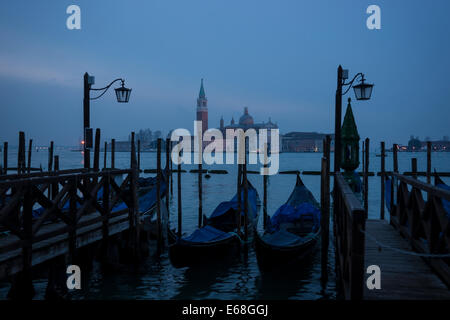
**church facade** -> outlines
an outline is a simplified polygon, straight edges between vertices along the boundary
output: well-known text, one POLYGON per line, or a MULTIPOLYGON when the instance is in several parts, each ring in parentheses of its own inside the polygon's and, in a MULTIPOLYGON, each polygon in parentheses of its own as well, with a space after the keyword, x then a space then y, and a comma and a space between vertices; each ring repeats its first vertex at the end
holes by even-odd
MULTIPOLYGON (((226 133, 227 129, 236 130, 241 129, 245 132, 250 129, 254 129, 258 135, 262 129, 266 129, 268 137, 267 141, 269 145, 269 149, 272 141, 271 136, 271 129, 279 129, 277 124, 272 122, 270 116, 268 122, 255 123, 253 118, 249 112, 248 107, 244 107, 243 113, 239 119, 236 123, 233 117, 228 125, 225 125, 223 117, 220 120, 219 128, 217 128, 221 131, 223 138, 223 150, 225 150, 226 138, 226 133)), ((197 100, 196 117, 197 121, 202 121, 202 130, 204 134, 208 128, 208 101, 206 97, 203 81, 202 78, 199 94, 197 100)), ((235 142, 233 146, 236 146, 235 142)))

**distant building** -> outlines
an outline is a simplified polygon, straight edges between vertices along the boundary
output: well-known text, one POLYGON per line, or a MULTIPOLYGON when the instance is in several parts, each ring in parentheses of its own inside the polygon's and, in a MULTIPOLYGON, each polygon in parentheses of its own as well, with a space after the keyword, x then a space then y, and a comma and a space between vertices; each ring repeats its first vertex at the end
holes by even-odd
POLYGON ((418 151, 426 151, 427 147, 427 142, 430 141, 431 143, 432 149, 433 151, 446 152, 450 152, 450 142, 448 138, 448 136, 444 136, 442 140, 438 140, 432 141, 427 136, 426 141, 422 141, 417 137, 411 136, 407 146, 399 146, 399 151, 407 151, 411 152, 418 151))
MULTIPOLYGON (((286 134, 282 135, 281 140, 281 152, 323 152, 323 141, 328 134, 313 132, 291 132, 286 134)), ((330 134, 331 138, 331 151, 334 151, 334 134, 330 134)))

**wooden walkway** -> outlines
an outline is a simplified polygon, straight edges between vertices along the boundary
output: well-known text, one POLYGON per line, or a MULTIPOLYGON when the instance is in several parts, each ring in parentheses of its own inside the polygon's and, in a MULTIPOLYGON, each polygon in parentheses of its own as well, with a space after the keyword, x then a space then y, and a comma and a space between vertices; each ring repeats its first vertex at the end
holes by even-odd
MULTIPOLYGON (((369 237, 365 236, 365 271, 369 265, 378 265, 381 270, 381 290, 370 290, 364 284, 364 299, 393 300, 425 300, 450 299, 450 291, 447 287, 425 262, 421 257, 404 254, 388 249, 379 250, 379 246, 369 237)), ((366 233, 379 239, 383 243, 395 248, 411 251, 411 247, 406 239, 402 238, 399 232, 392 227, 388 222, 381 220, 366 220, 366 233)))

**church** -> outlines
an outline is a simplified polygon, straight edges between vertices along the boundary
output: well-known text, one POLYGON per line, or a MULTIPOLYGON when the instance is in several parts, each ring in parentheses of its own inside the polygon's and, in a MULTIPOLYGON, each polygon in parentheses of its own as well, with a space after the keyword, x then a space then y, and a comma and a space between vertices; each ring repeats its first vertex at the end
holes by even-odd
MULTIPOLYGON (((249 129, 253 129, 259 134, 260 129, 267 129, 268 133, 268 142, 270 145, 271 141, 270 129, 279 129, 277 124, 272 122, 270 116, 268 122, 255 123, 253 117, 249 113, 248 107, 244 107, 244 111, 238 122, 236 123, 233 116, 229 125, 225 125, 223 117, 220 120, 220 124, 219 129, 222 133, 225 138, 227 129, 234 129, 232 130, 241 129, 245 131, 249 129)), ((201 78, 201 84, 198 98, 197 99, 197 110, 196 108, 197 118, 196 116, 197 121, 202 121, 202 129, 204 133, 208 128, 208 101, 206 97, 203 81, 201 78)))

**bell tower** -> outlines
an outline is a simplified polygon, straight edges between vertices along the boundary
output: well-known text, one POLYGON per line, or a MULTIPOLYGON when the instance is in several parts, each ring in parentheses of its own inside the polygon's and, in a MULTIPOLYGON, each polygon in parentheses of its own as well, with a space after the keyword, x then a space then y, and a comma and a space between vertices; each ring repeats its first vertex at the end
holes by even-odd
POLYGON ((202 128, 203 134, 207 129, 208 131, 208 106, 207 108, 208 101, 206 97, 203 83, 203 79, 201 79, 201 85, 199 95, 197 101, 197 107, 196 111, 197 115, 196 120, 198 121, 202 121, 202 128))

